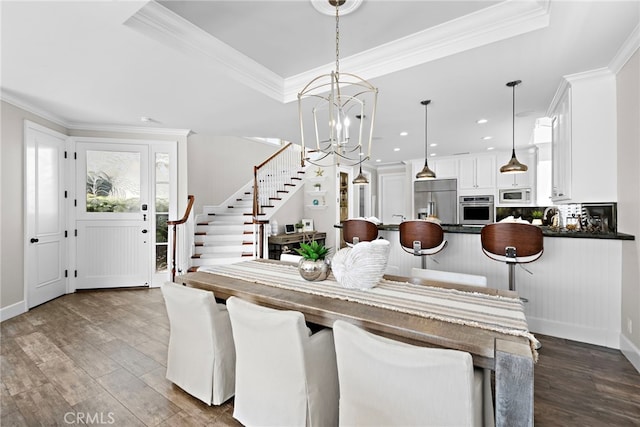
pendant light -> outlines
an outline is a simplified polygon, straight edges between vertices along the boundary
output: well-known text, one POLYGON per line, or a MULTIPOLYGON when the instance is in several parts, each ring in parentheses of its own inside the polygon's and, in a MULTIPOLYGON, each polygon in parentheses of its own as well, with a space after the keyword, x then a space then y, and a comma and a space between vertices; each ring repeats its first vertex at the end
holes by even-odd
MULTIPOLYGON (((356 178, 352 181, 352 184, 357 185, 364 185, 369 184, 369 182, 362 172, 362 162, 360 162, 359 165, 359 173, 356 178)), ((363 155, 362 152, 362 148, 360 145, 359 150, 359 155, 361 159, 363 155)), ((355 115, 357 119, 362 120, 363 116, 359 115, 355 115)))
POLYGON ((422 170, 416 174, 416 179, 432 179, 436 178, 436 174, 428 166, 428 128, 427 123, 428 115, 427 110, 431 100, 425 100, 421 101, 421 105, 425 105, 425 162, 424 166, 422 170))
POLYGON ((506 86, 513 88, 513 97, 512 106, 513 110, 512 119, 512 156, 509 162, 500 168, 500 172, 507 174, 523 173, 527 171, 528 167, 517 160, 515 152, 515 87, 522 82, 520 80, 516 80, 507 83, 506 86))

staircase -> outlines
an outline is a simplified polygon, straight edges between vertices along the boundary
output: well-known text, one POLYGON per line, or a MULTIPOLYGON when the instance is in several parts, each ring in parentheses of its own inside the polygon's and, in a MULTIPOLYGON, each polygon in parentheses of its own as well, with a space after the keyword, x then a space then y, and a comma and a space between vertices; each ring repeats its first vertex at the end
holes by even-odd
POLYGON ((217 206, 203 206, 203 212, 195 216, 194 250, 191 259, 191 270, 217 265, 234 263, 258 257, 260 241, 259 226, 254 220, 268 224, 271 217, 294 194, 303 187, 304 167, 300 167, 300 153, 299 146, 289 144, 262 164, 254 168, 254 179, 239 190, 222 204, 217 206), (258 193, 254 196, 254 189, 257 183, 258 193))

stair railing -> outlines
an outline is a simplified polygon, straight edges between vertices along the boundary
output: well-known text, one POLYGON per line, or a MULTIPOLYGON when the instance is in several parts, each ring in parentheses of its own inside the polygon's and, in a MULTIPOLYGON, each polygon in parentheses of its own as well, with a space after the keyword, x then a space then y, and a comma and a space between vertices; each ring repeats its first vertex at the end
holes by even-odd
POLYGON ((190 215, 195 198, 193 195, 188 195, 188 203, 184 214, 182 218, 178 220, 172 221, 167 221, 167 225, 173 227, 172 234, 172 254, 171 281, 174 282, 176 273, 176 261, 177 253, 176 255, 177 237, 177 226, 183 224, 187 222, 190 215))
POLYGON ((279 150, 259 165, 254 166, 253 207, 252 213, 253 223, 259 225, 257 240, 259 246, 258 255, 261 259, 263 255, 264 224, 269 222, 259 219, 263 212, 263 207, 270 206, 273 201, 280 198, 279 191, 286 191, 286 185, 291 184, 291 180, 304 165, 302 151, 302 147, 296 144, 288 143, 279 150))

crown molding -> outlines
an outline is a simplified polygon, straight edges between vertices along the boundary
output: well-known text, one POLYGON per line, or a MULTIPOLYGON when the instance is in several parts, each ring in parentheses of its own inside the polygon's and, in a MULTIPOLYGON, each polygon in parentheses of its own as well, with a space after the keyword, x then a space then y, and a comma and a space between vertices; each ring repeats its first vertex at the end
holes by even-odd
POLYGON ((60 117, 33 105, 16 96, 9 93, 3 89, 0 89, 0 100, 1 100, 21 109, 40 117, 65 128, 69 128, 69 123, 60 117))
POLYGON ((612 70, 612 72, 616 74, 623 68, 626 63, 640 47, 640 25, 638 25, 630 35, 625 42, 620 48, 609 65, 608 68, 612 70))
POLYGON ((199 56, 203 56, 227 70, 229 75, 244 84, 278 101, 282 101, 283 85, 283 78, 254 60, 236 50, 155 1, 150 1, 124 22, 124 24, 160 42, 183 52, 186 50, 199 56))
MULTIPOLYGON (((368 50, 345 58, 340 59, 342 69, 366 79, 378 77, 512 37, 549 26, 549 1, 525 0, 511 0, 496 4, 490 7, 368 50)), ((297 99, 297 92, 311 80, 319 75, 329 73, 334 64, 327 64, 285 79, 284 101, 289 102, 297 99)))
POLYGON ((14 95, 7 93, 4 89, 0 89, 0 100, 8 103, 14 106, 65 128, 68 135, 70 130, 74 130, 100 132, 118 132, 123 133, 146 134, 173 136, 182 136, 187 137, 193 133, 190 129, 154 128, 148 127, 100 124, 78 123, 69 122, 41 108, 35 106, 14 95))
POLYGON ((66 127, 70 130, 97 132, 112 132, 125 133, 168 136, 187 137, 194 133, 189 129, 182 129, 162 128, 135 126, 114 125, 104 124, 87 124, 83 123, 81 124, 72 124, 66 127))
MULTIPOLYGON (((549 26, 549 0, 507 0, 465 16, 339 60, 344 69, 365 79, 374 78, 519 35, 549 26)), ((204 57, 229 70, 228 75, 242 83, 280 102, 288 103, 297 100, 298 92, 310 81, 319 75, 329 74, 335 63, 326 64, 293 76, 284 78, 221 41, 155 1, 150 1, 127 20, 124 24, 166 45, 204 57)))

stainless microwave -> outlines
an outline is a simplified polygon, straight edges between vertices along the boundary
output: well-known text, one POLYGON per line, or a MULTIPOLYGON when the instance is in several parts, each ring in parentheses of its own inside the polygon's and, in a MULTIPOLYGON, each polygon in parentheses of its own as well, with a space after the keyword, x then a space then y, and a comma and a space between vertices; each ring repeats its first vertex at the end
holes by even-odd
POLYGON ((499 190, 499 204, 505 204, 514 203, 527 204, 531 202, 531 188, 521 188, 519 189, 503 189, 499 190))

